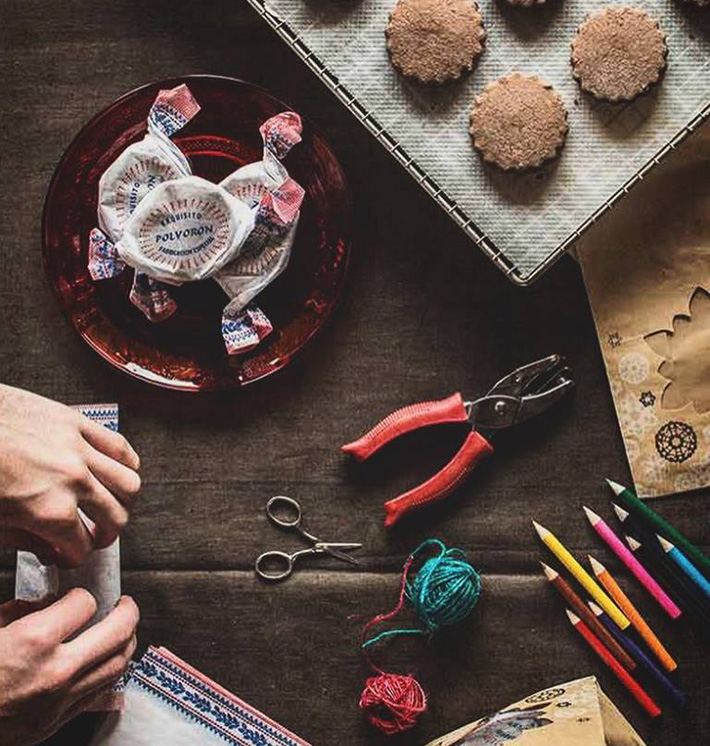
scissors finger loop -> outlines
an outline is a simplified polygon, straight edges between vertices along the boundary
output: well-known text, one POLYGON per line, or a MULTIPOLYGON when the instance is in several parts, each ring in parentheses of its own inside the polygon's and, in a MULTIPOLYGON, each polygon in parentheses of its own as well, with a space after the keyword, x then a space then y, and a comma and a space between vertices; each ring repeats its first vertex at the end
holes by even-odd
POLYGON ((284 528, 299 528, 302 520, 302 513, 300 505, 296 500, 287 496, 279 495, 270 498, 266 505, 266 511, 267 515, 272 522, 284 528))
POLYGON ((294 561, 293 556, 284 552, 275 550, 265 552, 258 556, 255 562, 255 570, 257 575, 264 580, 273 581, 278 581, 283 580, 290 576, 293 571, 294 561))

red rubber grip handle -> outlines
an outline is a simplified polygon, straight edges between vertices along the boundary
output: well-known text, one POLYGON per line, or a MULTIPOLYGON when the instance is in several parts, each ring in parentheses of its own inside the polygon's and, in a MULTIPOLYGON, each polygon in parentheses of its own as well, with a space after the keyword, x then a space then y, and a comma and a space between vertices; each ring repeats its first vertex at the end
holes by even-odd
POLYGON ((364 461, 389 442, 402 435, 427 426, 448 423, 466 422, 468 418, 464 402, 459 392, 445 399, 416 403, 400 409, 390 414, 359 439, 342 446, 341 451, 350 454, 358 461, 364 461))
POLYGON ((385 512, 385 527, 392 527, 404 514, 423 506, 444 499, 454 491, 469 475, 476 465, 493 453, 493 446, 478 432, 473 430, 469 434, 460 449, 448 464, 429 480, 396 498, 390 500, 384 504, 385 512))

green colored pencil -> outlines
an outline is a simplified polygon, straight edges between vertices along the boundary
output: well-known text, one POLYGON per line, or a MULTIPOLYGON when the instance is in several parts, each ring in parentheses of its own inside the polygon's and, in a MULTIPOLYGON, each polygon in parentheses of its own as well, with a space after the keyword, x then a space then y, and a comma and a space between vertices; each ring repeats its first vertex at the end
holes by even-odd
POLYGON ((675 528, 650 508, 646 503, 641 501, 630 489, 606 478, 608 484, 615 494, 619 502, 623 503, 626 508, 653 526, 656 531, 663 535, 684 551, 685 553, 706 576, 710 578, 710 559, 675 528))

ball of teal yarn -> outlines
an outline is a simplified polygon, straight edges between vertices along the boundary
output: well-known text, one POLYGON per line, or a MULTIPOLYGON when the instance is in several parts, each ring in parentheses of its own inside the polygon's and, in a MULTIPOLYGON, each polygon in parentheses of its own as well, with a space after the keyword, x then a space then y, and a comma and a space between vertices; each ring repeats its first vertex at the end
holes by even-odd
POLYGON ((480 576, 473 566, 466 560, 464 552, 458 548, 447 549, 441 542, 434 540, 441 550, 439 556, 428 559, 419 570, 414 579, 406 586, 406 595, 423 624, 429 632, 434 633, 443 627, 457 624, 465 619, 473 610, 479 598, 481 590, 481 581, 480 576))

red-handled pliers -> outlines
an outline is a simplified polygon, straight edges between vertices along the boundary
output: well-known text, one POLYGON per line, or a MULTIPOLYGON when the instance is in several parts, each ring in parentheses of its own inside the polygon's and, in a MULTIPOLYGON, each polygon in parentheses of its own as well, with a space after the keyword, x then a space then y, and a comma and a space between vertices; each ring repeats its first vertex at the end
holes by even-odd
POLYGON ((405 514, 417 508, 445 498, 465 480, 477 464, 493 453, 493 446, 480 430, 497 430, 528 420, 558 401, 575 384, 562 356, 552 355, 517 369, 497 382, 486 395, 471 402, 466 402, 459 393, 441 400, 416 403, 393 412, 358 440, 342 446, 342 451, 351 455, 358 461, 364 461, 384 446, 399 436, 431 425, 469 422, 472 428, 460 449, 444 468, 424 483, 385 503, 385 527, 391 527, 405 514))

